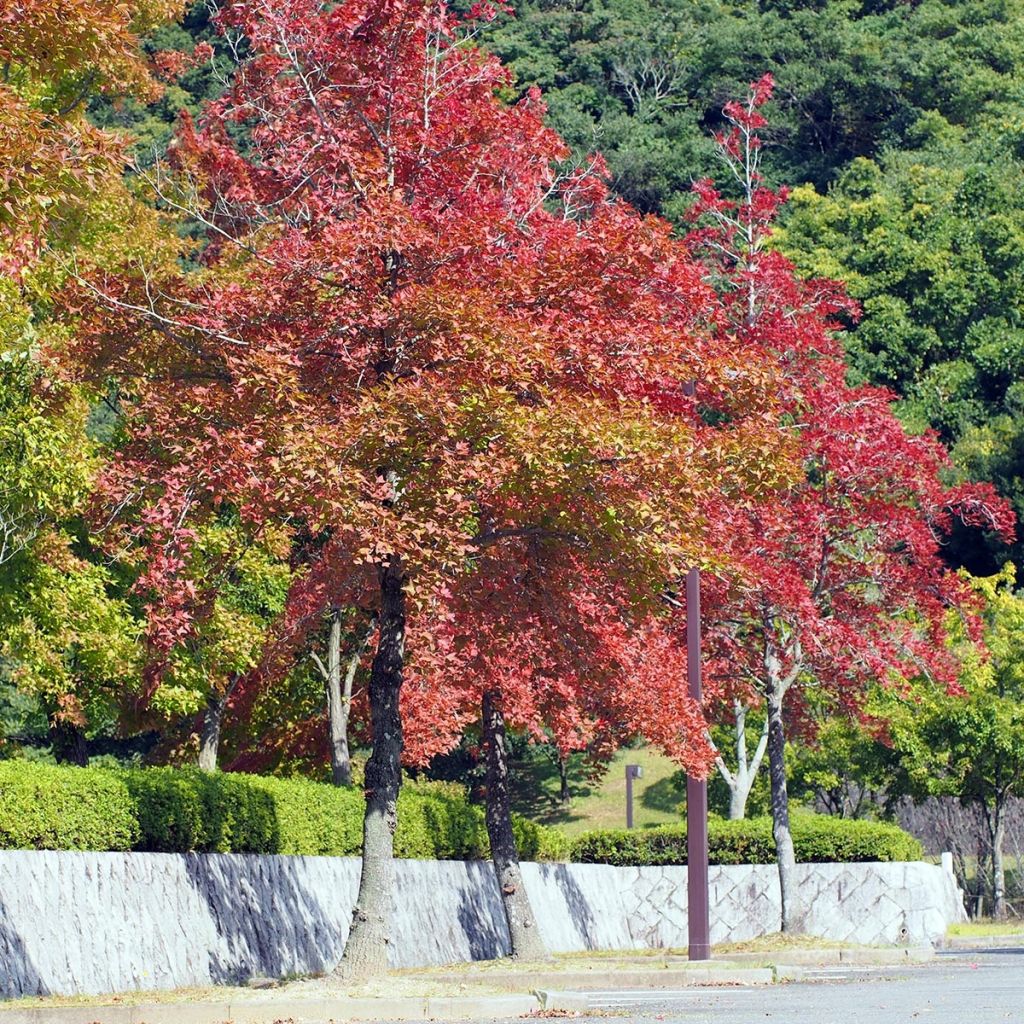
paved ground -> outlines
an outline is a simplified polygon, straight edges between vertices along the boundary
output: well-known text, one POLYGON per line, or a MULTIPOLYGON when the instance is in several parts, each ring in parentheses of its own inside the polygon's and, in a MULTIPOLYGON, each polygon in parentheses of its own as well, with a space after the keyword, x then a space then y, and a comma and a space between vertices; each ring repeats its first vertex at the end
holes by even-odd
POLYGON ((601 1012, 592 1018, 596 1022, 611 1015, 645 1023, 654 1020, 668 1024, 754 1024, 759 1021, 774 1024, 998 1024, 1008 1021, 1024 1023, 1024 949, 1014 949, 945 953, 928 965, 894 969, 835 967, 813 972, 806 980, 764 988, 683 990, 677 993, 592 993, 593 1006, 601 1012))

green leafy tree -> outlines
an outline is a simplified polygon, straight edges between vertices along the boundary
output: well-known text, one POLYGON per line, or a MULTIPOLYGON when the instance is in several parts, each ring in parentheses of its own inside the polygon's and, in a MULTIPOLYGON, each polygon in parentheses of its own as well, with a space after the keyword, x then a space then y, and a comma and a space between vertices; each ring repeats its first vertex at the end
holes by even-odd
POLYGON ((229 513, 203 527, 190 554, 189 574, 196 578, 196 590, 206 595, 205 606, 192 632, 168 652, 149 702, 149 709, 166 722, 200 716, 198 762, 201 770, 216 771, 225 713, 240 681, 259 664, 270 635, 272 625, 284 608, 292 573, 288 563, 289 541, 283 531, 268 530, 255 537, 236 516, 229 513))
MULTIPOLYGON (((935 429, 953 449, 954 460, 971 479, 992 481, 1014 505, 1019 518, 1024 511, 1024 447, 1019 414, 1024 398, 1024 208, 1020 188, 1024 167, 1016 154, 1024 135, 1024 123, 982 136, 952 132, 931 120, 932 135, 924 149, 888 152, 878 160, 856 159, 826 196, 806 186, 793 192, 791 214, 776 240, 805 273, 841 277, 862 306, 862 319, 849 334, 846 346, 854 380, 889 386, 902 396, 899 413, 912 430, 935 429)), ((994 571, 995 546, 966 533, 955 537, 949 556, 976 572, 994 571)), ((1024 551, 1018 544, 1012 553, 1019 564, 1024 551)))
POLYGON ((980 808, 986 823, 992 860, 993 913, 998 918, 1006 915, 1004 845, 1008 799, 1024 794, 1024 594, 1014 589, 1016 575, 1012 564, 1007 564, 998 575, 970 580, 983 605, 984 633, 981 642, 968 634, 959 620, 952 620, 954 643, 963 663, 961 682, 964 693, 951 693, 921 680, 907 692, 881 696, 890 724, 890 734, 917 795, 953 795, 980 808))
POLYGON ((893 804, 904 792, 898 755, 877 735, 883 723, 853 720, 843 714, 824 715, 811 740, 792 743, 790 751, 791 791, 797 799, 805 799, 833 816, 851 818, 887 818, 892 816, 893 804))
POLYGON ((938 0, 909 4, 886 0, 826 0, 816 3, 782 0, 759 3, 669 0, 523 0, 482 35, 485 43, 515 68, 521 89, 536 83, 544 90, 554 125, 579 152, 599 149, 609 159, 618 192, 642 208, 676 216, 683 208, 690 181, 714 168, 705 132, 721 124, 721 105, 766 71, 779 83, 772 116, 774 146, 765 164, 776 181, 811 182, 823 189, 852 158, 876 155, 883 148, 916 145, 917 121, 926 113, 946 125, 961 126, 1021 109, 1024 7, 1018 0, 970 0, 954 4, 938 0))

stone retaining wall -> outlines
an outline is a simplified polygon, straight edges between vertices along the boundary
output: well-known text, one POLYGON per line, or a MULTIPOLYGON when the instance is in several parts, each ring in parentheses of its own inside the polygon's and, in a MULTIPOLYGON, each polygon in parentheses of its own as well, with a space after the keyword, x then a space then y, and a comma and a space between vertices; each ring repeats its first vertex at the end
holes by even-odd
MULTIPOLYGON (((360 861, 351 858, 0 851, 0 995, 83 994, 243 982, 250 977, 323 972, 340 958, 356 892, 360 861)), ((552 951, 686 947, 686 867, 625 868, 582 864, 525 864, 524 875, 545 941, 552 951)), ((797 868, 801 892, 809 906, 808 932, 827 938, 874 944, 921 944, 943 937, 948 924, 963 917, 962 903, 951 873, 923 863, 801 865, 797 868)), ((508 938, 495 877, 490 862, 403 861, 396 861, 398 903, 390 957, 393 966, 415 966, 492 958, 508 952, 508 938)), ((772 866, 722 866, 710 868, 712 942, 739 941, 779 929, 778 876, 772 866)))

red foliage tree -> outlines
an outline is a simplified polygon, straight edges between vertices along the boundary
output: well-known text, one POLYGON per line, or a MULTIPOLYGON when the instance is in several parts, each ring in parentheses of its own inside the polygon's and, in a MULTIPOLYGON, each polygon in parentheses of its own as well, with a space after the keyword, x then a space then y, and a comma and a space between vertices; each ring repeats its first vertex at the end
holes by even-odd
POLYGON ((742 193, 728 201, 707 181, 697 185, 693 216, 705 222, 689 238, 720 287, 728 313, 727 329, 751 360, 770 359, 783 368, 779 388, 781 425, 792 433, 798 448, 802 477, 765 500, 732 504, 718 521, 718 543, 739 572, 707 608, 716 652, 708 683, 721 700, 764 700, 768 722, 767 743, 773 817, 783 895, 783 930, 800 929, 800 911, 794 880, 784 756, 786 717, 800 716, 800 695, 812 686, 849 712, 856 712, 870 682, 928 675, 954 685, 957 666, 946 641, 945 620, 951 607, 972 614, 963 585, 940 558, 942 537, 956 520, 1011 536, 1013 514, 989 485, 947 486, 942 482, 951 469, 947 454, 933 435, 910 436, 893 413, 893 394, 877 388, 848 386, 839 338, 840 316, 856 310, 835 282, 799 280, 788 260, 767 245, 772 221, 786 194, 767 189, 758 173, 763 104, 771 97, 771 78, 754 83, 746 104, 730 103, 724 111, 732 127, 717 138, 718 147, 742 193))
MULTIPOLYGON (((384 968, 393 837, 403 738, 399 701, 407 659, 426 684, 416 690, 427 719, 460 702, 448 694, 447 672, 472 661, 423 628, 446 620, 450 601, 477 598, 477 647, 497 666, 501 632, 486 602, 490 587, 481 560, 531 544, 561 559, 559 587, 613 602, 615 628, 637 620, 700 547, 699 505, 711 491, 762 487, 778 478, 779 436, 763 413, 769 369, 737 362, 707 328, 718 306, 701 273, 664 222, 640 218, 609 197, 599 167, 558 172, 568 150, 542 123, 543 108, 535 95, 510 108, 495 96, 510 79, 498 62, 469 45, 441 5, 369 0, 329 6, 313 0, 249 0, 224 9, 221 28, 245 40, 232 86, 194 126, 184 119, 174 150, 174 169, 155 180, 165 207, 185 211, 203 230, 198 270, 186 272, 171 264, 80 282, 78 359, 92 372, 121 381, 127 442, 103 483, 123 536, 141 550, 154 659, 189 634, 203 585, 183 572, 196 526, 227 503, 248 523, 285 522, 329 548, 334 571, 328 599, 372 610, 379 622, 368 690, 374 750, 367 766, 363 869, 344 969, 357 975, 384 968), (728 432, 702 427, 683 385, 698 374, 708 400, 744 414, 728 432)), ((518 659, 535 690, 552 682, 523 649, 518 659)))

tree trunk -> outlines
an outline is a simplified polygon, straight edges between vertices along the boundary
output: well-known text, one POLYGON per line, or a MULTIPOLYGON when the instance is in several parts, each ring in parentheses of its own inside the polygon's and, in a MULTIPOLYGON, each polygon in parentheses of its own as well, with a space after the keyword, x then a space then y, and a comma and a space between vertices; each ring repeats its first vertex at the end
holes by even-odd
POLYGON ((365 771, 366 807, 364 817, 362 863, 358 893, 345 951, 336 973, 346 980, 363 979, 387 971, 393 898, 393 843, 397 820, 397 800, 401 782, 402 724, 398 707, 403 676, 405 631, 405 578, 401 558, 393 556, 380 573, 381 603, 377 649, 371 667, 369 693, 372 733, 372 752, 365 771))
POLYGON ((547 956, 523 881, 512 827, 504 714, 500 705, 500 694, 496 691, 488 691, 483 695, 482 722, 486 759, 486 823, 491 851, 511 940, 511 957, 524 960, 540 960, 547 956))
POLYGON ((341 611, 335 608, 332 612, 328 646, 327 678, 326 682, 332 781, 335 786, 347 786, 351 784, 351 766, 348 739, 348 723, 353 679, 358 662, 358 654, 351 660, 343 686, 341 670, 341 611))
POLYGON ((212 691, 207 698, 207 706, 204 715, 200 738, 200 746, 198 760, 198 767, 204 772, 216 772, 218 767, 218 757, 221 728, 227 697, 212 691))
POLYGON ((747 779, 743 785, 737 784, 732 787, 730 793, 729 820, 744 820, 746 811, 746 805, 752 785, 752 779, 747 779))
POLYGON ((57 763, 71 764, 83 767, 88 766, 89 761, 87 740, 84 730, 81 726, 62 718, 52 718, 50 724, 50 738, 53 755, 57 763))
POLYGON ((746 741, 746 716, 749 709, 738 699, 734 703, 734 729, 736 753, 736 770, 730 770, 720 755, 715 760, 721 776, 729 788, 730 794, 729 820, 741 820, 745 818, 747 802, 761 765, 766 751, 768 735, 768 721, 766 717, 753 757, 748 761, 746 741))
POLYGON ((1005 835, 1005 825, 1002 802, 997 796, 996 803, 993 809, 987 813, 989 827, 993 873, 993 887, 992 891, 993 903, 992 916, 998 920, 1004 920, 1008 914, 1005 897, 1005 869, 1003 851, 1005 835))
POLYGON ((795 850, 791 834, 785 764, 785 738, 782 711, 783 690, 776 678, 769 683, 766 698, 768 718, 768 734, 767 747, 771 788, 771 806, 781 894, 781 929, 783 933, 800 933, 803 927, 796 877, 795 850))
POLYGON ((559 750, 557 762, 559 774, 560 788, 560 801, 563 806, 569 805, 571 801, 571 796, 568 779, 568 767, 567 760, 559 750))

